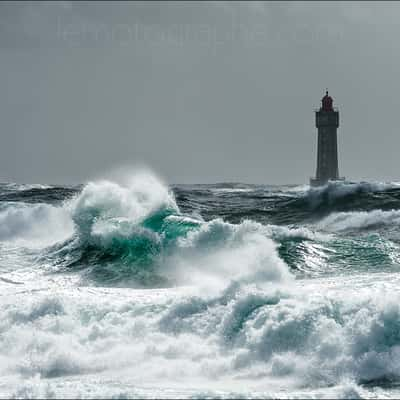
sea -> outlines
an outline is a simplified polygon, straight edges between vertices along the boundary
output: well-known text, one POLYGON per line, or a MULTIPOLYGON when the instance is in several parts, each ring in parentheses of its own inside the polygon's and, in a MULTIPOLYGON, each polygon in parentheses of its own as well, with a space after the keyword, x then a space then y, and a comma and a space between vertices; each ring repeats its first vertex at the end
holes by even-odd
POLYGON ((199 184, 167 184, 150 171, 137 171, 119 178, 98 179, 76 186, 0 183, 0 398, 185 398, 189 399, 264 398, 400 398, 400 182, 332 182, 314 189, 307 185, 258 185, 237 183, 199 184))

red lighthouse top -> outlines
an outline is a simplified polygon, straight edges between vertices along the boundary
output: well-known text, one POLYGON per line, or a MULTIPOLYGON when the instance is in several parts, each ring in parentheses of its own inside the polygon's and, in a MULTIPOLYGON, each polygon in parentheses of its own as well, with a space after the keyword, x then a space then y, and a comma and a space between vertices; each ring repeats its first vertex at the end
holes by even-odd
POLYGON ((322 98, 322 105, 321 110, 326 111, 333 111, 333 98, 328 95, 328 91, 326 91, 326 95, 322 98))

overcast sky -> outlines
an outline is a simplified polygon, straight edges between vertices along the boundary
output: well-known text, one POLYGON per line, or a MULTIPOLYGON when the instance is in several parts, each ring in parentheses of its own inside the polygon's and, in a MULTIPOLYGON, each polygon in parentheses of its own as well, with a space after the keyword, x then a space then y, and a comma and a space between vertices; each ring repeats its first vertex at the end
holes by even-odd
POLYGON ((67 183, 83 182, 121 164, 144 163, 172 183, 199 183, 229 181, 264 183, 305 183, 316 171, 316 133, 314 112, 327 86, 340 112, 339 143, 339 173, 353 180, 400 180, 400 44, 400 2, 275 2, 259 3, 221 2, 163 2, 94 2, 0 2, 0 9, 0 181, 67 183))

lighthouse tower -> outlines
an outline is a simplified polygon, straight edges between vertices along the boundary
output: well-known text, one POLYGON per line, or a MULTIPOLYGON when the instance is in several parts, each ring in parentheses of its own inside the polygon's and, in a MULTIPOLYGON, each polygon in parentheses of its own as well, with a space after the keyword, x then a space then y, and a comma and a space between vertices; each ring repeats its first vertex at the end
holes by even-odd
POLYGON ((328 95, 328 91, 326 91, 326 95, 322 98, 322 104, 319 110, 315 111, 316 119, 316 126, 318 130, 317 168, 316 173, 316 177, 310 179, 310 186, 318 186, 323 185, 330 180, 342 180, 345 178, 339 178, 338 163, 337 138, 337 129, 339 125, 339 111, 333 108, 333 99, 328 95))

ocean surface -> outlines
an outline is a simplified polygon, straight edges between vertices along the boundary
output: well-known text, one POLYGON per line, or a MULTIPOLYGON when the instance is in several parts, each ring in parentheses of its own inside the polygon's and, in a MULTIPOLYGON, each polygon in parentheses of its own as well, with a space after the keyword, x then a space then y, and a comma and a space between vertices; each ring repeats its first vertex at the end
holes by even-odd
POLYGON ((277 398, 400 398, 400 183, 360 182, 331 183, 323 187, 254 185, 230 183, 207 185, 167 185, 150 173, 141 172, 113 180, 99 180, 76 186, 0 184, 0 398, 277 398))

